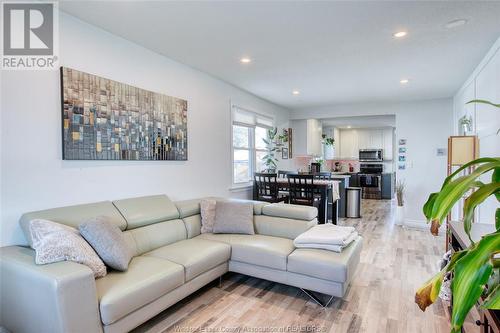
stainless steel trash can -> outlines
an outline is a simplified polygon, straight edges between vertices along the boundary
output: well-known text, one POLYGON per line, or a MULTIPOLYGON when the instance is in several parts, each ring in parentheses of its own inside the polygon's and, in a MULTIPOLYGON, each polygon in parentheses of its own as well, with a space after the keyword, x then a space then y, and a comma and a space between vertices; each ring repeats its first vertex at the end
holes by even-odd
POLYGON ((359 218, 361 217, 360 213, 361 195, 361 190, 363 190, 359 187, 347 187, 346 190, 346 217, 349 218, 359 218))

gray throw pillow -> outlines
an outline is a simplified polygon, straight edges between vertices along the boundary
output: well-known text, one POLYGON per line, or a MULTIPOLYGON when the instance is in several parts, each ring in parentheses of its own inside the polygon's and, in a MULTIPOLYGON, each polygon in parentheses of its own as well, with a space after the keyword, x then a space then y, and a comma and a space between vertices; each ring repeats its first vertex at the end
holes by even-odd
POLYGON ((213 229, 213 233, 224 233, 247 234, 255 235, 253 220, 253 204, 245 202, 223 201, 217 201, 216 208, 215 221, 213 229))
POLYGON ((121 230, 104 216, 100 216, 86 221, 79 225, 79 231, 82 236, 94 249, 102 260, 111 268, 121 271, 127 271, 130 260, 133 256, 132 251, 127 244, 126 240, 121 230))

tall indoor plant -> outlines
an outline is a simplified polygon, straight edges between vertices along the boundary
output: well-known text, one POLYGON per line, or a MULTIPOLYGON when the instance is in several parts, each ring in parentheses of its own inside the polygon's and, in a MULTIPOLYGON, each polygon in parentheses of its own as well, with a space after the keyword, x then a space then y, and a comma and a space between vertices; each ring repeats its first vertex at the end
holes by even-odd
MULTIPOLYGON (((495 232, 485 235, 477 243, 473 241, 470 235, 473 216, 476 207, 489 197, 494 196, 500 202, 500 157, 483 157, 467 163, 446 178, 439 192, 431 194, 423 207, 423 211, 426 217, 431 223, 431 233, 437 236, 439 227, 454 205, 467 194, 463 209, 463 227, 471 242, 469 248, 453 253, 450 261, 445 268, 428 281, 416 292, 415 300, 419 307, 424 310, 437 299, 445 274, 453 273, 451 288, 453 299, 453 305, 451 317, 451 332, 459 332, 468 313, 481 296, 485 297, 481 307, 489 309, 500 309, 500 290, 498 279, 491 279, 494 274, 498 275, 500 259, 495 256, 500 254, 500 207, 495 210, 495 232), (478 178, 492 171, 491 181, 486 184, 478 178), (470 166, 475 168, 469 175, 459 175, 470 166)), ((484 103, 500 108, 500 105, 481 100, 475 100, 468 103, 484 103)))
POLYGON ((266 145, 266 155, 263 156, 262 159, 263 162, 266 167, 266 172, 275 172, 276 170, 278 160, 274 154, 281 152, 279 145, 276 141, 277 134, 278 128, 274 127, 267 130, 267 137, 263 140, 266 145))

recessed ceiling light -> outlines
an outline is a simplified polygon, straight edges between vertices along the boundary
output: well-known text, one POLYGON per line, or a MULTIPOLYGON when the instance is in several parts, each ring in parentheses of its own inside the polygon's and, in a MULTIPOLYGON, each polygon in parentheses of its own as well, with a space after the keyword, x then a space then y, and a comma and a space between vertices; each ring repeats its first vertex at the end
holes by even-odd
POLYGON ((240 59, 240 62, 246 64, 251 62, 252 61, 251 59, 247 57, 244 57, 240 59))
POLYGON ((451 21, 450 21, 445 24, 445 26, 447 29, 451 29, 459 27, 464 25, 467 24, 468 21, 465 19, 456 19, 451 21))
POLYGON ((396 38, 401 38, 406 36, 407 34, 407 32, 405 31, 400 31, 395 33, 392 35, 396 38))
POLYGON ((401 85, 402 84, 406 84, 409 83, 409 79, 404 79, 400 80, 401 85))
POLYGON ((293 90, 292 93, 294 95, 299 95, 300 93, 301 92, 297 90, 293 90))

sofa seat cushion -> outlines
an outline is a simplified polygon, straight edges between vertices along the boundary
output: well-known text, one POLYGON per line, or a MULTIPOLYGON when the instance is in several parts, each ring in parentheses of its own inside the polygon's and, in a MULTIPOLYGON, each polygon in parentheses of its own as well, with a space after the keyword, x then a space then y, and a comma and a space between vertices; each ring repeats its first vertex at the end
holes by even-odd
POLYGON ((261 235, 231 235, 230 243, 232 248, 231 260, 251 264, 282 270, 286 271, 287 263, 287 257, 295 249, 292 240, 284 238, 261 235))
POLYGON ((185 280, 188 281, 209 270, 229 260, 231 251, 230 245, 224 243, 195 238, 181 241, 162 247, 147 253, 144 255, 150 257, 155 257, 169 260, 183 266, 185 271, 185 280))
POLYGON ((194 238, 197 239, 203 239, 207 240, 220 242, 228 244, 232 243, 231 242, 231 234, 220 234, 208 233, 204 233, 194 238))
POLYGON ((295 249, 288 257, 287 271, 305 275, 330 281, 342 283, 350 281, 358 263, 362 246, 362 238, 360 236, 348 246, 340 253, 319 249, 306 249, 308 248, 295 249))
POLYGON ((184 283, 184 268, 180 265, 163 259, 152 257, 139 256, 132 259, 126 272, 114 271, 109 272, 105 277, 96 280, 96 284, 102 322, 106 325, 113 323, 137 309, 153 301, 180 286, 184 283))

